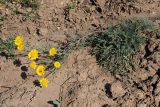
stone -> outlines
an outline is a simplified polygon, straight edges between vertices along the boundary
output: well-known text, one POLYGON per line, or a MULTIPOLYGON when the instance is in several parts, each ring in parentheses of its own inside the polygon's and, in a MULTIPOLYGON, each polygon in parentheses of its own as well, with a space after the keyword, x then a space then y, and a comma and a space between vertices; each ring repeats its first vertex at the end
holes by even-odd
POLYGON ((137 76, 141 81, 146 80, 148 78, 148 74, 147 70, 143 69, 141 69, 139 74, 137 76))
POLYGON ((142 67, 146 67, 147 65, 147 60, 146 59, 142 59, 141 65, 142 67))
POLYGON ((24 9, 18 8, 17 11, 18 13, 23 14, 27 14, 27 13, 24 9))
POLYGON ((27 12, 31 12, 32 10, 32 8, 30 7, 26 9, 27 12))
POLYGON ((155 51, 154 50, 158 45, 158 41, 154 39, 152 39, 149 44, 148 47, 149 51, 151 52, 155 51))
POLYGON ((140 90, 137 90, 133 93, 135 93, 136 98, 141 99, 143 99, 145 96, 144 92, 140 90))
POLYGON ((117 81, 118 82, 113 83, 111 87, 111 93, 112 91, 113 98, 120 97, 124 95, 126 91, 124 89, 121 82, 117 81))
POLYGON ((38 34, 42 35, 43 36, 47 36, 48 34, 48 29, 46 28, 39 28, 38 30, 38 34))

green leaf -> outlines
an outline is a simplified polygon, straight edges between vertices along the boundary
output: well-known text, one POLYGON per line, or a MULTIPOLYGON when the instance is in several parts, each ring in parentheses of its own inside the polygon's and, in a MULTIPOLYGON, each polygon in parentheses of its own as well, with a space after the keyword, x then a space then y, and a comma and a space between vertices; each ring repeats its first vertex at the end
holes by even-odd
POLYGON ((53 107, 60 107, 60 101, 58 100, 54 100, 53 103, 53 107))

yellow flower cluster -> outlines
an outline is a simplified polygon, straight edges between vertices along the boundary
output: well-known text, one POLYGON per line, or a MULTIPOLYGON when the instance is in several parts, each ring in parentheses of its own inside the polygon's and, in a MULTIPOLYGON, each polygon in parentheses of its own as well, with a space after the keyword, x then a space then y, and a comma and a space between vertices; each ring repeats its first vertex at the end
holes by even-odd
POLYGON ((17 36, 14 41, 16 46, 17 46, 17 50, 22 51, 24 48, 23 36, 17 36))
MULTIPOLYGON (((35 61, 34 62, 33 59, 34 60, 38 59, 39 55, 37 54, 39 53, 38 50, 34 49, 32 50, 28 53, 28 57, 31 61, 32 60, 32 61, 31 63, 30 61, 29 67, 33 69, 36 69, 36 74, 40 77, 44 76, 46 68, 44 65, 37 65, 35 61)), ((47 79, 45 78, 41 78, 43 79, 39 80, 40 85, 46 87, 48 87, 48 83, 49 83, 47 79)), ((56 55, 57 53, 57 49, 55 48, 51 48, 49 51, 49 55, 52 56, 56 55)), ((53 63, 53 67, 57 69, 59 69, 61 67, 61 63, 57 61, 53 63)))
MULTIPOLYGON (((49 81, 47 79, 42 76, 46 75, 45 74, 46 67, 44 66, 46 65, 40 64, 39 66, 36 62, 40 59, 37 58, 39 58, 39 54, 38 50, 34 49, 30 50, 28 53, 28 57, 31 61, 29 64, 29 66, 30 68, 35 70, 37 75, 40 77, 42 77, 44 78, 41 78, 39 81, 40 85, 44 87, 48 87, 48 85, 49 81)), ((17 46, 17 50, 22 51, 24 48, 24 42, 23 42, 24 40, 22 36, 17 36, 14 41, 15 45, 17 46)), ((55 48, 51 48, 48 52, 49 56, 52 57, 56 55, 57 53, 57 49, 55 48)), ((57 69, 61 68, 61 63, 59 61, 55 61, 54 63, 53 61, 53 66, 56 70, 57 69)))

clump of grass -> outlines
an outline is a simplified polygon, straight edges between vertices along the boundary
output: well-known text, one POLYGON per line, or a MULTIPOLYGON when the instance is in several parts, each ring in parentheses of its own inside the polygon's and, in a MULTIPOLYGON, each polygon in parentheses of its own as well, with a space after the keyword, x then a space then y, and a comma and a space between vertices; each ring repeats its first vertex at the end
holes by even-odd
POLYGON ((139 49, 140 45, 145 43, 146 41, 146 39, 143 32, 147 29, 152 27, 152 23, 150 21, 143 19, 135 19, 133 20, 127 20, 114 26, 111 26, 109 27, 107 32, 103 32, 90 35, 87 39, 86 41, 86 45, 92 47, 91 54, 96 56, 97 62, 109 71, 113 73, 123 74, 131 70, 133 70, 134 66, 134 61, 135 57, 134 55, 139 49))
POLYGON ((29 8, 29 7, 33 9, 34 10, 36 10, 39 6, 39 2, 38 4, 39 0, 0 0, 0 3, 4 3, 2 4, 17 2, 15 3, 21 4, 22 7, 29 8))
POLYGON ((0 40, 0 53, 4 52, 6 54, 9 56, 14 56, 15 52, 15 50, 14 39, 11 38, 6 40, 5 41, 1 39, 0 40))
POLYGON ((73 10, 74 10, 76 6, 74 2, 70 2, 72 3, 67 4, 66 9, 68 9, 68 11, 73 10))
POLYGON ((39 5, 38 0, 20 0, 20 4, 24 7, 30 7, 35 10, 39 7, 39 5))

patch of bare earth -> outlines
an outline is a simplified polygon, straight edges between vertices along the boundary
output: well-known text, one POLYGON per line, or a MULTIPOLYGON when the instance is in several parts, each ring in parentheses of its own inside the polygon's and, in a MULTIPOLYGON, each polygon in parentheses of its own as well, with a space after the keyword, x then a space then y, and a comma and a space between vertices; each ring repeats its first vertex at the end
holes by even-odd
MULTIPOLYGON (((93 56, 90 56, 88 50, 77 50, 69 55, 62 67, 56 74, 48 76, 49 82, 49 88, 40 88, 34 86, 33 81, 39 77, 32 75, 36 72, 30 69, 24 71, 20 68, 27 65, 23 64, 29 61, 25 58, 19 57, 22 61, 22 65, 19 67, 13 64, 13 60, 0 56, 0 106, 5 107, 53 107, 46 102, 60 98, 62 107, 136 107, 160 107, 160 39, 151 39, 150 43, 145 48, 140 56, 139 68, 134 72, 124 76, 117 75, 113 76, 109 73, 105 73, 102 68, 97 65, 96 60, 93 56), (24 80, 21 77, 23 71, 24 72, 29 76, 24 80)), ((37 12, 32 14, 28 17, 26 14, 25 9, 19 9, 20 14, 16 14, 12 11, 15 9, 13 4, 11 4, 7 7, 3 5, 0 5, 0 15, 5 17, 2 28, 0 31, 0 37, 4 39, 20 34, 25 36, 25 43, 29 44, 28 49, 36 48, 40 50, 48 49, 53 46, 58 47, 59 43, 65 43, 69 37, 73 37, 77 34, 84 36, 96 31, 101 31, 105 30, 110 22, 117 22, 115 21, 135 17, 146 17, 154 21, 158 27, 160 22, 159 13, 160 9, 159 5, 159 1, 154 0, 150 1, 138 0, 134 2, 127 3, 127 1, 123 2, 119 0, 114 1, 112 0, 75 0, 76 8, 68 12, 65 10, 67 3, 72 2, 69 0, 43 0, 40 5, 40 7, 37 12)))

